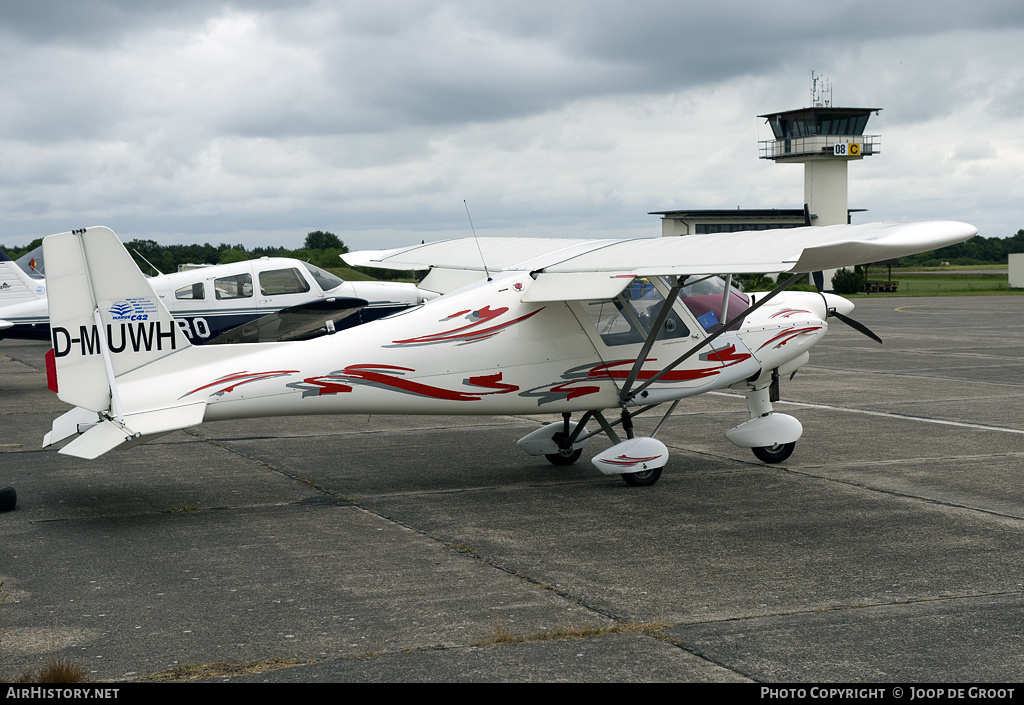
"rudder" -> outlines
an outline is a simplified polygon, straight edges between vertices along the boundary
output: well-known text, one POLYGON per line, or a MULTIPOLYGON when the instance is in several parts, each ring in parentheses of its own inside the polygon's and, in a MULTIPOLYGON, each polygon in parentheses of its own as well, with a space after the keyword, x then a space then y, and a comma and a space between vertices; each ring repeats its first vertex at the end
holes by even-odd
POLYGON ((105 227, 91 227, 46 237, 43 243, 47 272, 47 289, 50 323, 59 398, 68 403, 97 412, 111 411, 117 417, 122 416, 117 397, 116 377, 190 346, 190 344, 113 231, 105 227))

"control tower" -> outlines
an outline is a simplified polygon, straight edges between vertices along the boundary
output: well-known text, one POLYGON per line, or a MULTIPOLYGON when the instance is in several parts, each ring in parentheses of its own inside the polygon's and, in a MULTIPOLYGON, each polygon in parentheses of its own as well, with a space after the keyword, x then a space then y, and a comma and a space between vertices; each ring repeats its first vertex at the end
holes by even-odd
POLYGON ((848 162, 881 153, 881 136, 864 134, 870 114, 880 112, 881 108, 832 107, 831 86, 812 74, 811 100, 812 107, 760 115, 772 128, 775 139, 760 141, 760 158, 782 163, 804 164, 804 199, 812 225, 845 224, 849 222, 847 192, 848 162))

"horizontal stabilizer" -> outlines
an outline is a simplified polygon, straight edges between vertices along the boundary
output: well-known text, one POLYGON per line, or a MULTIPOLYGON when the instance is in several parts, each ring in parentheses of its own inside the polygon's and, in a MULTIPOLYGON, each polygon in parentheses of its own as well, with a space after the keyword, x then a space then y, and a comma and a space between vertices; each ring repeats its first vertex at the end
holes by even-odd
POLYGON ((44 448, 59 442, 71 436, 82 432, 98 424, 102 418, 97 412, 79 407, 75 407, 53 421, 51 431, 45 434, 42 446, 44 448))
POLYGON ((44 280, 34 278, 27 273, 1 249, 0 251, 0 307, 5 307, 38 299, 46 296, 46 286, 44 280))
POLYGON ((123 425, 109 419, 105 419, 60 450, 60 454, 68 455, 91 460, 127 442, 138 440, 142 442, 156 436, 196 425, 202 422, 205 414, 206 402, 198 402, 175 407, 125 415, 123 425))

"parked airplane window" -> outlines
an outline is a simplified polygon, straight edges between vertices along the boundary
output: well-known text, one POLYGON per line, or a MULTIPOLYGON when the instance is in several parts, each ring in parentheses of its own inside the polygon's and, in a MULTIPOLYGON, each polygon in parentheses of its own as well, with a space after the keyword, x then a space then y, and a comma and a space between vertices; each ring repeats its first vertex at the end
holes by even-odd
POLYGON ((297 269, 293 268, 263 271, 259 273, 261 295, 265 296, 308 292, 310 288, 309 284, 297 269))
MULTIPOLYGON (((718 276, 696 280, 684 286, 680 292, 680 299, 708 332, 712 332, 720 328, 723 322, 720 318, 725 287, 725 281, 718 276)), ((730 320, 749 307, 749 297, 734 287, 730 287, 726 320, 730 320)), ((729 330, 736 330, 742 325, 742 319, 731 326, 729 330)))
POLYGON ((303 263, 312 276, 317 283, 324 291, 328 291, 342 285, 344 281, 329 272, 309 263, 303 263))
MULTIPOLYGON (((594 301, 582 301, 581 305, 597 329, 604 343, 609 346, 625 345, 644 342, 664 303, 664 297, 651 284, 642 280, 637 280, 614 300, 594 301)), ((677 313, 673 311, 668 316, 657 336, 656 340, 664 340, 687 337, 690 332, 677 313)))
POLYGON ((250 274, 245 273, 237 275, 215 279, 214 286, 217 300, 253 297, 252 278, 250 274))
MULTIPOLYGON (((664 296, 650 283, 642 279, 637 279, 620 295, 634 310, 646 337, 649 333, 661 310, 664 303, 664 296)), ((656 339, 661 340, 680 338, 688 336, 689 330, 676 312, 670 311, 656 339)))
POLYGON ((581 305, 596 328, 605 344, 610 346, 643 343, 643 336, 636 325, 623 311, 623 304, 617 297, 615 300, 593 301, 582 301, 581 305))
POLYGON ((180 288, 175 291, 175 298, 181 300, 203 300, 205 297, 204 283, 198 282, 191 285, 180 288))

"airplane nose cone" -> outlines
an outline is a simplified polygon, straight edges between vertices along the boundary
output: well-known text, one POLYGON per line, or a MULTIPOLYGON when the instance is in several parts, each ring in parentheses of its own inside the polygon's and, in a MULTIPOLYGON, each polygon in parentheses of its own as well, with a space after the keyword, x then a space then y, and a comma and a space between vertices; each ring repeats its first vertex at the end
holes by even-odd
POLYGON ((849 315, 855 308, 854 304, 850 301, 838 295, 826 293, 820 294, 823 296, 829 309, 834 309, 839 313, 845 315, 849 315))

